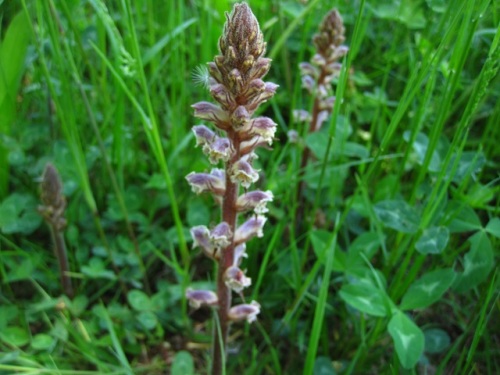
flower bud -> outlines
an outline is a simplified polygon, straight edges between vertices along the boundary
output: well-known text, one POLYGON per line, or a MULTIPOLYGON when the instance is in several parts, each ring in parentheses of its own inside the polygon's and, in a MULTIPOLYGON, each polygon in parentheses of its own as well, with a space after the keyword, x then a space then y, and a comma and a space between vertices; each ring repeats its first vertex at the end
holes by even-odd
POLYGON ((257 315, 260 313, 260 305, 257 301, 253 301, 249 304, 242 304, 234 306, 229 310, 228 317, 233 321, 238 321, 247 320, 248 323, 251 323, 256 320, 257 315))
POLYGON ((189 301, 190 306, 196 309, 200 308, 202 305, 213 306, 218 304, 218 299, 217 295, 213 291, 205 290, 194 290, 189 287, 186 291, 186 297, 189 301))

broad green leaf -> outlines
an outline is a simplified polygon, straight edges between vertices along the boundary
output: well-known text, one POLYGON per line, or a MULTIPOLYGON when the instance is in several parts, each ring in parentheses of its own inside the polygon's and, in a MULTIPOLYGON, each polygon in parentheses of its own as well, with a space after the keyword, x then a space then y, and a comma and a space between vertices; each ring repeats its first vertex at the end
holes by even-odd
POLYGON ((451 341, 450 337, 447 332, 441 329, 437 328, 433 328, 424 331, 425 341, 425 353, 438 353, 442 352, 449 347, 451 341))
POLYGON ((374 286, 367 283, 363 283, 361 284, 349 284, 342 287, 339 293, 340 297, 348 304, 356 309, 369 315, 382 317, 387 315, 389 303, 388 298, 385 292, 374 286))
MULTIPOLYGON (((413 150, 415 154, 416 160, 419 165, 423 165, 429 144, 429 140, 427 136, 423 133, 419 132, 416 136, 414 141, 412 145, 413 150)), ((428 166, 428 170, 432 172, 438 172, 441 167, 441 160, 438 152, 435 149, 432 154, 430 162, 428 166)), ((410 142, 411 138, 411 131, 405 131, 403 135, 404 141, 410 142)))
POLYGON ((331 359, 327 357, 321 356, 315 359, 313 371, 313 375, 336 375, 337 373, 334 368, 331 359))
MULTIPOLYGON (((486 158, 483 152, 463 152, 460 156, 457 168, 453 177, 453 182, 459 183, 466 178, 471 178, 470 176, 481 171, 482 168, 486 162, 486 158)), ((448 177, 450 173, 454 163, 455 163, 456 155, 453 155, 448 166, 449 170, 447 171, 448 177)))
POLYGON ((17 306, 13 305, 2 305, 4 306, 0 306, 0 331, 2 331, 4 327, 5 326, 13 319, 17 317, 19 313, 19 309, 17 306))
POLYGON ((388 325, 388 331, 392 338, 395 346, 396 352, 401 363, 404 368, 409 369, 414 367, 423 353, 424 347, 424 335, 421 329, 401 311, 397 311, 391 319, 388 325))
POLYGON ((448 226, 451 233, 457 233, 480 230, 482 226, 481 222, 475 211, 469 206, 463 205, 455 201, 450 204, 450 212, 453 218, 451 222, 448 226))
POLYGON ((439 226, 441 227, 431 227, 426 229, 421 236, 415 245, 417 251, 422 254, 438 254, 442 252, 448 244, 449 238, 449 231, 447 227, 439 226))
POLYGON ((194 361, 190 353, 186 351, 178 351, 175 356, 171 368, 171 375, 194 375, 194 361))
POLYGON ((5 199, 0 206, 0 229, 3 233, 10 234, 15 233, 30 234, 40 226, 42 219, 37 210, 38 203, 32 195, 14 193, 5 199))
POLYGON ((416 210, 403 200, 386 200, 377 203, 374 207, 375 212, 378 218, 382 223, 384 225, 397 231, 405 233, 415 233, 418 229, 420 218, 416 210))
POLYGON ((498 238, 500 238, 500 218, 496 217, 494 218, 492 218, 488 223, 485 229, 486 231, 487 232, 494 236, 498 238))
POLYGON ((53 337, 47 334, 45 334, 41 333, 34 336, 31 342, 31 346, 35 349, 40 350, 46 350, 50 348, 54 343, 55 341, 53 337))
POLYGON ((356 238, 350 246, 348 250, 347 259, 347 269, 358 265, 364 266, 366 263, 364 258, 370 260, 381 246, 380 239, 378 234, 374 232, 365 232, 356 238))
POLYGON ((131 290, 127 295, 127 299, 129 303, 132 308, 138 311, 145 311, 152 310, 152 304, 150 298, 143 292, 139 290, 131 290))
POLYGON ((457 274, 451 269, 441 269, 430 272, 424 275, 412 284, 410 286, 403 298, 400 306, 401 310, 421 309, 429 306, 439 300, 452 284, 457 274))
MULTIPOLYGON (((326 260, 325 253, 328 247, 328 242, 331 237, 331 233, 321 230, 319 230, 310 232, 310 237, 313 248, 316 255, 319 259, 326 260)), ((345 271, 346 253, 337 247, 335 252, 335 256, 333 262, 333 270, 341 272, 345 271)))
POLYGON ((22 346, 28 343, 30 339, 26 330, 19 327, 16 326, 12 327, 8 327, 1 332, 0 333, 0 338, 2 341, 10 346, 22 346))
POLYGON ((188 203, 187 212, 187 221, 188 225, 192 227, 194 226, 206 224, 210 218, 210 211, 206 205, 205 205, 201 199, 190 199, 188 203))
POLYGON ((138 314, 137 318, 140 323, 148 330, 151 330, 155 328, 158 323, 158 322, 156 314, 150 311, 142 311, 138 314))
POLYGON ((471 245, 469 252, 464 257, 463 268, 463 272, 458 274, 458 276, 453 286, 453 289, 459 292, 464 292, 475 287, 485 280, 487 279, 489 273, 494 265, 494 256, 492 246, 490 240, 484 231, 479 231, 468 239, 471 245))

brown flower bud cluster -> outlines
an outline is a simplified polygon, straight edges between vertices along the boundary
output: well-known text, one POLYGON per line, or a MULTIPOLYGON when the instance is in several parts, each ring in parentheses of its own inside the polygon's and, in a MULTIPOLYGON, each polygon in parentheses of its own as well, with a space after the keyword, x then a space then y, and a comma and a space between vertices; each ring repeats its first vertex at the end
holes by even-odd
POLYGON ((332 81, 339 75, 341 68, 341 64, 337 61, 348 53, 348 48, 342 44, 345 40, 345 30, 342 19, 338 11, 335 9, 329 12, 324 18, 319 28, 319 32, 313 36, 313 43, 316 48, 316 53, 312 58, 310 63, 304 62, 299 65, 302 77, 302 85, 311 95, 315 96, 315 101, 312 115, 306 110, 298 110, 294 111, 295 120, 299 122, 306 122, 310 123, 310 131, 318 131, 331 113, 335 102, 335 97, 330 95, 329 91, 332 81))
POLYGON ((255 237, 261 237, 266 218, 263 214, 267 211, 266 204, 274 199, 271 191, 245 191, 259 179, 259 173, 252 165, 257 156, 254 151, 257 147, 271 145, 277 126, 269 117, 252 117, 258 107, 275 94, 278 85, 262 80, 270 68, 271 60, 264 57, 266 46, 257 20, 246 3, 235 4, 232 12, 227 14, 223 34, 219 40, 220 53, 208 64, 210 93, 217 104, 209 102, 200 102, 193 105, 195 117, 213 123, 212 128, 202 124, 193 127, 196 143, 214 166, 210 172, 187 174, 186 179, 196 194, 209 192, 221 206, 222 221, 213 227, 197 226, 191 229, 194 245, 200 248, 204 254, 219 263, 218 286, 217 292, 189 289, 186 294, 192 306, 196 308, 202 305, 217 306, 224 341, 227 334, 226 324, 230 321, 246 320, 252 322, 260 311, 260 305, 254 301, 231 307, 231 291, 239 293, 252 282, 239 266, 246 255, 246 242, 255 237), (252 212, 243 223, 238 224, 238 214, 252 212))
POLYGON ((60 231, 64 229, 66 225, 66 221, 64 217, 64 214, 66 206, 66 201, 62 192, 63 186, 58 171, 51 163, 46 165, 42 178, 41 185, 41 200, 43 204, 38 209, 40 213, 48 223, 60 231))

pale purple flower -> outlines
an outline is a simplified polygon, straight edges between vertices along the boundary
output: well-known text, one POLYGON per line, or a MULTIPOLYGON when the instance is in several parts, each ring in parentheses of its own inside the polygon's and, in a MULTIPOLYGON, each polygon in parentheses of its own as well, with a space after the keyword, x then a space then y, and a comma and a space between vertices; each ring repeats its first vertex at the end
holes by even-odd
POLYGON ((239 293, 246 287, 251 286, 251 279, 245 276, 244 272, 240 268, 236 266, 231 266, 225 271, 224 276, 224 281, 227 286, 235 292, 239 293))
POLYGON ((230 177, 232 182, 237 183, 241 183, 242 187, 248 188, 251 184, 256 182, 259 177, 258 173, 253 168, 250 163, 245 160, 241 159, 236 162, 233 166, 231 170, 231 175, 230 177))
POLYGON ((246 252, 246 244, 244 243, 241 244, 235 247, 234 252, 233 266, 239 266, 243 258, 248 256, 246 252))
POLYGON ((234 239, 235 244, 240 244, 246 242, 253 237, 262 237, 263 235, 262 229, 266 221, 266 217, 262 215, 254 215, 237 228, 234 239))
POLYGON ((310 122, 311 120, 311 116, 309 112, 305 110, 293 110, 292 114, 293 114, 294 121, 299 122, 310 122))
POLYGON ((213 104, 209 102, 199 102, 191 106, 194 110, 194 116, 199 118, 213 122, 220 128, 223 129, 227 128, 227 126, 229 119, 227 112, 218 106, 213 104))
POLYGON ((236 205, 239 212, 250 210, 254 210, 254 212, 258 214, 262 214, 268 212, 268 210, 266 206, 268 202, 273 202, 273 195, 271 191, 265 191, 267 192, 259 191, 253 191, 244 194, 239 197, 238 198, 236 205))
POLYGON ((257 315, 260 313, 260 305, 257 301, 253 301, 249 304, 242 304, 234 306, 230 309, 228 314, 229 318, 233 321, 238 321, 247 320, 248 323, 251 323, 256 320, 257 315))
POLYGON ((212 143, 216 136, 215 132, 214 132, 206 126, 204 125, 196 125, 198 126, 193 126, 192 130, 195 135, 196 139, 196 146, 209 144, 212 143))
POLYGON ((209 174, 205 173, 196 173, 192 172, 186 176, 186 179, 191 186, 194 193, 199 194, 205 192, 211 192, 217 195, 223 195, 225 191, 225 171, 218 169, 213 169, 209 174))
POLYGON ((205 225, 192 227, 190 231, 193 239, 193 247, 199 246, 202 250, 204 254, 211 258, 216 259, 220 257, 221 248, 222 249, 230 245, 230 240, 232 236, 231 230, 228 224, 223 221, 211 230, 209 230, 205 225))
POLYGON ((186 291, 186 297, 189 301, 190 306, 196 309, 200 308, 203 305, 212 306, 217 305, 218 301, 217 294, 212 291, 206 290, 194 290, 189 287, 186 291))
POLYGON ((252 120, 250 127, 250 133, 253 134, 260 135, 269 145, 272 143, 276 130, 276 124, 270 118, 266 117, 259 117, 252 120))

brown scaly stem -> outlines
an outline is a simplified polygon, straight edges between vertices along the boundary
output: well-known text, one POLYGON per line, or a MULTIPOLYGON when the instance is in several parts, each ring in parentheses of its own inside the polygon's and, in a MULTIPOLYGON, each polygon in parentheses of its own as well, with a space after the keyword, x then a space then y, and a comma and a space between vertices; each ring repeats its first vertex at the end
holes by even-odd
POLYGON ((68 273, 70 270, 64 238, 62 232, 57 229, 55 225, 50 225, 50 230, 56 256, 58 260, 60 273, 60 281, 64 292, 68 297, 72 298, 74 295, 71 278, 69 277, 68 273))
MULTIPOLYGON (((228 223, 233 235, 230 245, 223 250, 219 261, 217 279, 217 294, 219 302, 219 306, 217 310, 219 325, 220 323, 220 337, 219 330, 215 329, 215 334, 213 338, 213 355, 212 374, 221 374, 223 370, 223 365, 225 362, 225 354, 227 350, 227 340, 229 333, 229 326, 230 322, 228 316, 229 309, 231 306, 231 291, 224 281, 224 276, 227 269, 233 265, 234 261, 234 234, 236 229, 237 219, 236 201, 238 196, 239 188, 238 184, 231 182, 230 173, 233 163, 229 162, 226 164, 226 190, 223 198, 222 211, 222 221, 228 223)), ((228 132, 228 136, 234 146, 238 144, 237 139, 232 139, 231 135, 235 136, 234 132, 228 132)), ((234 158, 233 162, 239 159, 238 153, 234 158)))

